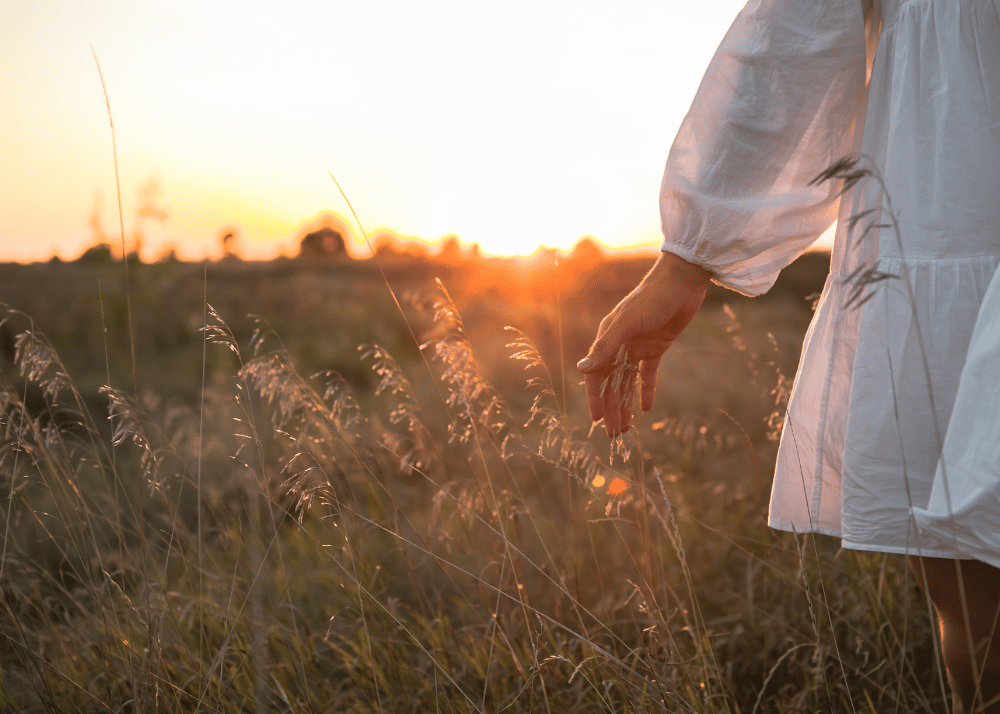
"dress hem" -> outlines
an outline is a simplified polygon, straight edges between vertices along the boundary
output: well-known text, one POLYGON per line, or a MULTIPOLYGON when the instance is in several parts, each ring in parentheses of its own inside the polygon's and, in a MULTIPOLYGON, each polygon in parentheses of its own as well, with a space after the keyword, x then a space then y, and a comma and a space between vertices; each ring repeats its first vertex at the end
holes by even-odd
POLYGON ((954 551, 929 548, 917 548, 897 547, 860 543, 852 543, 842 538, 841 544, 842 548, 859 551, 878 552, 905 555, 918 555, 922 557, 927 557, 954 560, 971 560, 972 558, 966 554, 961 554, 954 551))
POLYGON ((947 559, 970 560, 976 559, 967 554, 959 553, 953 550, 946 550, 930 548, 916 548, 864 543, 855 543, 843 538, 839 530, 831 528, 815 528, 799 529, 790 524, 786 525, 769 524, 772 529, 798 534, 815 533, 832 537, 841 538, 841 547, 845 549, 870 552, 878 552, 890 554, 911 555, 947 559))

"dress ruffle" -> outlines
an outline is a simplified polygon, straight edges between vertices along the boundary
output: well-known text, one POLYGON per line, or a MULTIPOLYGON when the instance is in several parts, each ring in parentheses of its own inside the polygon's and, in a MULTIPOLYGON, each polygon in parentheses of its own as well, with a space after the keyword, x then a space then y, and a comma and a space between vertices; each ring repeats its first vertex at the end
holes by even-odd
POLYGON ((1000 273, 995 273, 986 293, 973 334, 960 381, 953 414, 927 506, 913 509, 922 539, 932 539, 951 544, 960 554, 1000 567, 1000 273))
POLYGON ((881 257, 872 266, 885 278, 864 288, 854 276, 830 276, 806 340, 779 450, 769 524, 782 530, 814 531, 842 537, 844 547, 900 553, 916 553, 936 557, 965 557, 950 538, 916 528, 912 510, 928 505, 943 440, 951 430, 950 421, 974 325, 958 316, 978 314, 1000 261, 1000 255, 933 260, 881 257))

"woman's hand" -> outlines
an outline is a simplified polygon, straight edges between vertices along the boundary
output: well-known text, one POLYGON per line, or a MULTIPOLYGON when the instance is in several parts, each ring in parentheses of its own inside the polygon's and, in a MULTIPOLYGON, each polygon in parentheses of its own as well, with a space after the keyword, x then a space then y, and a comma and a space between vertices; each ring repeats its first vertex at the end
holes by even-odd
POLYGON ((589 411, 594 422, 603 419, 607 436, 614 437, 631 427, 634 375, 636 368, 641 382, 640 405, 645 412, 651 408, 654 399, 658 368, 663 354, 692 319, 703 302, 711 273, 669 252, 662 252, 653 268, 635 289, 620 302, 601 322, 596 339, 587 356, 578 363, 579 372, 584 373, 589 411))

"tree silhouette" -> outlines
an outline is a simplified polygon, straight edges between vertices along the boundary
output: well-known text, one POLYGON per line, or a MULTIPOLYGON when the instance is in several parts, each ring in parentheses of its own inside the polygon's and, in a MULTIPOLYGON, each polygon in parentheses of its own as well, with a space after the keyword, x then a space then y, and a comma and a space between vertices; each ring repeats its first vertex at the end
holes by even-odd
POLYGON ((300 257, 308 259, 326 259, 346 256, 346 246, 342 233, 326 226, 321 229, 307 234, 300 242, 300 257))

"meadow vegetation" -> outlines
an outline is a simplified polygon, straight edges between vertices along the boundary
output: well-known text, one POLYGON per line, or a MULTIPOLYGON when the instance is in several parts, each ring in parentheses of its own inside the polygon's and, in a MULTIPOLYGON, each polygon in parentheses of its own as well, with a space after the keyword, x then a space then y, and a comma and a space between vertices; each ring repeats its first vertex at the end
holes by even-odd
POLYGON ((714 287, 696 320, 663 360, 658 404, 615 444, 591 426, 575 369, 604 313, 637 282, 653 257, 592 261, 544 253, 533 259, 383 257, 382 265, 399 307, 373 260, 133 264, 131 277, 134 336, 129 331, 121 263, 109 260, 0 267, 0 300, 8 306, 0 332, 0 707, 9 712, 938 712, 946 702, 927 605, 901 557, 841 550, 834 539, 774 532, 764 523, 780 418, 812 307, 807 297, 821 288, 829 257, 811 253, 787 270, 771 294, 752 301, 714 287))

